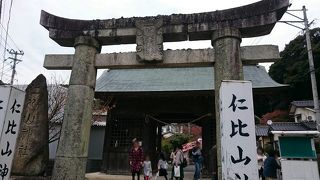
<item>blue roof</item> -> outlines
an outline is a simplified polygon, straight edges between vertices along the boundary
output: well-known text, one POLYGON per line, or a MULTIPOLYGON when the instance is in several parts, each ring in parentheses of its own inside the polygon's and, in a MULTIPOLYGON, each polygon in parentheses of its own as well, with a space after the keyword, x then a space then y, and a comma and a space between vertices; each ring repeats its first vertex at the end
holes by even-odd
MULTIPOLYGON (((96 92, 159 92, 182 91, 201 91, 214 90, 214 67, 190 67, 188 68, 165 68, 143 69, 130 69, 106 70, 98 79, 96 85, 96 92)), ((271 79, 263 66, 244 66, 244 79, 247 80, 252 81, 253 88, 271 88, 284 87, 287 85, 280 84, 271 79)))

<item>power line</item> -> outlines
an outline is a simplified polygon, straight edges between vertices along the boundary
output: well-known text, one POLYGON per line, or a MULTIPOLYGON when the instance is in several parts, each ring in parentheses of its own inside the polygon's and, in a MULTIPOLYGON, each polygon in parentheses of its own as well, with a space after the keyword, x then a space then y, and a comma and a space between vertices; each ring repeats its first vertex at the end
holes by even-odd
POLYGON ((17 49, 20 49, 13 39, 12 38, 9 33, 10 32, 7 32, 7 31, 2 23, 0 21, 0 25, 5 32, 8 33, 8 36, 9 38, 17 49))
POLYGON ((11 0, 10 5, 9 12, 9 16, 8 18, 6 31, 5 42, 3 54, 3 63, 2 67, 1 80, 3 76, 3 72, 5 60, 5 54, 7 50, 7 42, 8 36, 9 26, 11 18, 11 14, 13 2, 13 0, 11 0))
POLYGON ((0 23, 1 21, 2 8, 3 0, 0 0, 0 23))
MULTIPOLYGON (((0 22, 2 22, 4 17, 6 7, 6 3, 3 2, 3 0, 1 0, 1 9, 2 7, 0 17, 0 22)), ((2 35, 2 34, 1 33, 1 35, 2 35)))
MULTIPOLYGON (((8 48, 10 49, 14 49, 15 48, 11 48, 13 47, 7 43, 7 46, 3 45, 1 42, 4 42, 5 44, 5 40, 6 41, 4 37, 0 36, 0 41, 0 45, 7 50, 8 48)), ((19 49, 18 47, 17 49, 19 49)))
MULTIPOLYGON (((6 50, 7 43, 8 34, 9 30, 9 26, 11 18, 11 14, 13 2, 13 0, 11 0, 10 5, 9 11, 9 15, 6 28, 5 33, 6 31, 5 40, 5 46, 4 53, 7 49, 6 50)), ((4 57, 3 59, 5 59, 4 57)))
MULTIPOLYGON (((0 18, 0 23, 2 23, 4 18, 5 11, 5 7, 6 3, 2 3, 4 2, 1 0, 1 7, 4 7, 1 9, 0 18)), ((0 35, 2 38, 2 34, 3 32, 1 28, 0 35)))

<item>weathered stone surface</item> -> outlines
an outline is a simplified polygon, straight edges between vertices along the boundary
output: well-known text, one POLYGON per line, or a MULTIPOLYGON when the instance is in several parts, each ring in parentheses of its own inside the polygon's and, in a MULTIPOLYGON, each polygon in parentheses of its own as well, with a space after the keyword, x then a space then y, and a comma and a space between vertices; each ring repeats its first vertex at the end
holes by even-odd
POLYGON ((216 129, 216 136, 218 140, 217 143, 217 156, 218 176, 221 180, 221 156, 220 125, 220 97, 219 92, 222 80, 243 80, 243 71, 242 62, 240 56, 240 52, 241 34, 238 29, 230 28, 219 29, 219 30, 215 31, 212 37, 212 45, 215 51, 215 95, 216 129))
POLYGON ((18 137, 14 159, 13 161, 12 174, 28 176, 34 176, 39 175, 44 173, 47 162, 49 157, 48 144, 49 135, 48 134, 48 94, 46 81, 45 77, 41 74, 27 87, 24 107, 21 119, 20 132, 18 137))
POLYGON ((90 87, 82 85, 71 85, 68 90, 68 98, 65 110, 64 119, 61 134, 53 171, 52 178, 54 180, 74 180, 83 179, 85 175, 86 166, 88 150, 89 142, 90 129, 92 116, 92 109, 94 93, 94 89, 90 87))
MULTIPOLYGON (((244 6, 230 9, 210 12, 189 14, 175 14, 158 16, 163 19, 163 41, 166 42, 192 40, 210 40, 213 31, 227 27, 233 27, 238 29, 242 32, 242 37, 254 37, 269 34, 278 20, 282 17, 289 5, 289 0, 263 0, 258 2, 244 6)), ((147 18, 151 19, 156 17, 152 16, 143 18, 139 17, 113 19, 99 20, 77 20, 58 17, 42 11, 41 15, 40 24, 49 30, 49 36, 62 46, 73 46, 75 38, 79 36, 90 36, 95 38, 99 41, 101 45, 120 44, 131 44, 135 43, 137 30, 135 26, 136 21, 147 18)))
POLYGON ((95 40, 90 37, 82 37, 82 36, 77 38, 77 42, 75 44, 76 50, 75 48, 75 53, 73 59, 74 59, 72 67, 72 72, 69 85, 87 85, 93 88, 95 87, 96 70, 95 65, 95 58, 97 53, 100 48, 97 41, 95 40))
POLYGON ((136 42, 137 60, 140 61, 151 62, 162 61, 163 59, 163 34, 162 30, 163 20, 161 17, 157 17, 153 18, 149 18, 138 20, 137 20, 135 25, 136 25, 137 30, 136 35, 136 42))
POLYGON ((73 85, 68 87, 68 97, 64 115, 64 120, 63 124, 59 143, 59 147, 57 151, 57 156, 70 157, 86 157, 87 153, 88 145, 87 136, 90 132, 90 128, 86 128, 91 126, 91 120, 92 114, 90 114, 93 101, 94 92, 93 88, 87 86, 81 85, 73 85))
MULTIPOLYGON (((189 49, 185 50, 168 50, 164 51, 163 59, 162 63, 156 64, 146 64, 140 63, 136 61, 136 52, 119 53, 99 54, 96 55, 95 68, 100 69, 110 68, 111 69, 142 68, 163 67, 187 67, 208 66, 212 66, 215 61, 214 49, 189 49)), ((258 46, 244 46, 240 48, 241 52, 241 59, 244 64, 256 64, 264 62, 274 62, 280 59, 279 51, 278 46, 272 45, 260 45, 258 46)), ((71 69, 73 64, 74 55, 45 55, 44 67, 48 69, 71 69)))
POLYGON ((85 174, 87 159, 86 157, 72 158, 74 157, 57 157, 55 161, 60 162, 56 165, 55 166, 55 170, 53 174, 51 179, 54 180, 81 180, 85 178, 85 174))
POLYGON ((49 180, 52 178, 50 177, 33 176, 12 176, 11 175, 10 180, 49 180))
POLYGON ((64 119, 62 127, 61 134, 53 171, 52 178, 54 180, 73 180, 84 179, 88 152, 89 139, 92 115, 92 110, 96 77, 96 70, 94 66, 96 54, 99 50, 99 47, 92 44, 98 44, 95 39, 88 37, 78 37, 75 44, 76 48, 74 58, 73 66, 68 91, 68 97, 65 108, 64 115, 64 119))
POLYGON ((244 46, 240 47, 240 51, 241 59, 243 64, 254 64, 270 62, 276 62, 276 61, 281 59, 279 51, 279 47, 274 45, 259 45, 255 46, 244 46))

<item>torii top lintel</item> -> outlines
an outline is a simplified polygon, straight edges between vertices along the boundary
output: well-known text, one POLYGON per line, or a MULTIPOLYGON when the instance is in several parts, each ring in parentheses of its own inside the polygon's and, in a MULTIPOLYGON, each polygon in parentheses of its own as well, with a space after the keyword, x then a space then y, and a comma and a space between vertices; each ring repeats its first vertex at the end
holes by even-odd
POLYGON ((102 45, 125 44, 132 44, 136 43, 136 22, 140 20, 149 20, 162 19, 162 33, 164 42, 169 42, 191 40, 206 40, 211 39, 213 31, 226 27, 231 27, 239 29, 243 38, 250 37, 255 37, 269 34, 278 20, 280 20, 290 4, 288 0, 263 0, 258 2, 244 6, 225 10, 190 14, 181 14, 163 15, 143 17, 137 17, 101 20, 81 20, 69 19, 56 16, 43 11, 41 13, 40 24, 44 27, 49 30, 49 36, 55 41, 62 46, 72 47, 74 44, 74 39, 79 36, 84 35, 95 37, 102 45))

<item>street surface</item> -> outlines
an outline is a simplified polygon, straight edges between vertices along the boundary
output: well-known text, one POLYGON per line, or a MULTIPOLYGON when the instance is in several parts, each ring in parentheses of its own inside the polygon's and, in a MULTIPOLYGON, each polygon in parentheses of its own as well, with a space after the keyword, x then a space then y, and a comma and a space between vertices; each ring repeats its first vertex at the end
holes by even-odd
MULTIPOLYGON (((86 179, 89 180, 131 180, 131 176, 119 175, 109 175, 102 173, 99 172, 95 173, 89 173, 86 175, 86 179)), ((185 168, 185 176, 184 180, 193 180, 193 175, 194 167, 193 165, 189 165, 189 166, 185 168)), ((164 180, 164 178, 159 176, 157 180, 164 180)), ((171 177, 171 172, 167 172, 169 173, 168 178, 171 177)), ((141 174, 140 180, 143 180, 143 176, 141 174)), ((202 180, 211 180, 208 178, 204 179, 203 177, 202 180)), ((153 177, 152 179, 154 179, 153 177)))

